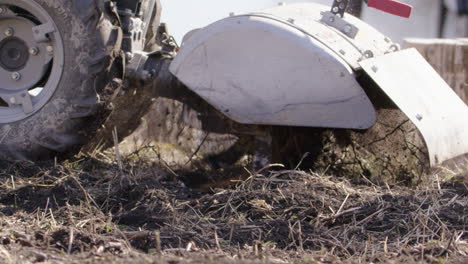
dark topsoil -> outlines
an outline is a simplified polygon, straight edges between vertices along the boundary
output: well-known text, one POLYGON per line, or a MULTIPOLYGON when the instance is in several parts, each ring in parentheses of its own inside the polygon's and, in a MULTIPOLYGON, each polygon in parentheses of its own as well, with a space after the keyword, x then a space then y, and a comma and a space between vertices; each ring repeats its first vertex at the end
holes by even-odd
POLYGON ((166 171, 155 164, 124 162, 122 167, 88 157, 54 164, 36 164, 24 162, 0 162, 0 263, 219 263, 297 263, 378 262, 388 263, 407 262, 441 262, 466 263, 468 256, 468 172, 461 172, 448 179, 440 179, 435 175, 433 184, 411 188, 392 186, 378 186, 366 180, 358 183, 302 171, 271 171, 249 177, 246 181, 229 182, 224 179, 222 183, 206 182, 203 189, 191 188, 181 172, 166 171))

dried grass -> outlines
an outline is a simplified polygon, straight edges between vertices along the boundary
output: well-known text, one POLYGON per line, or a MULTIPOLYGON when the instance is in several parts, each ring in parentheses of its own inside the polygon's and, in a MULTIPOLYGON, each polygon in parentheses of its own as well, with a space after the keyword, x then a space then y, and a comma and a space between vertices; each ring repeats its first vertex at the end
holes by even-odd
POLYGON ((253 173, 245 181, 235 181, 231 187, 219 189, 214 186, 211 192, 201 193, 187 187, 178 177, 179 172, 124 160, 113 165, 111 156, 100 160, 85 158, 49 164, 34 164, 26 162, 2 162, 0 180, 0 263, 33 263, 38 262, 61 263, 194 263, 274 263, 377 262, 391 263, 400 262, 461 262, 468 257, 468 175, 463 167, 447 176, 435 173, 432 182, 411 189, 397 186, 355 185, 346 180, 314 173, 294 170, 272 171, 265 170, 253 173))

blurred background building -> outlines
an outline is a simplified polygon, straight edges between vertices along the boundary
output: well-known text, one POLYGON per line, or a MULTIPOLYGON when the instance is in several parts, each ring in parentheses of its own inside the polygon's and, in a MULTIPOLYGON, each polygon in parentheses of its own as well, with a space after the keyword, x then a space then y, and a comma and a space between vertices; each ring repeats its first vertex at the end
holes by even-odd
POLYGON ((405 38, 434 38, 438 37, 451 38, 457 38, 468 37, 468 20, 467 14, 462 14, 463 7, 467 7, 468 1, 460 0, 399 0, 403 2, 410 4, 414 7, 412 15, 410 19, 403 18, 387 14, 371 8, 363 8, 362 18, 397 42, 401 42, 405 38))

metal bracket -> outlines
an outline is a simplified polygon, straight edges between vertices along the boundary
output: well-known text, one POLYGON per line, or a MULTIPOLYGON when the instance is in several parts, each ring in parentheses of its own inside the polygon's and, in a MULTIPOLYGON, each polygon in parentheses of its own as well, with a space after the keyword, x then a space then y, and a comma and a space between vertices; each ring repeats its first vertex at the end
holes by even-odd
POLYGON ((49 41, 48 35, 46 34, 54 33, 56 30, 52 23, 45 23, 47 24, 43 24, 33 27, 32 30, 34 38, 37 43, 45 42, 49 41))
POLYGON ((346 10, 348 6, 349 2, 349 0, 334 0, 333 4, 332 5, 331 13, 335 15, 339 15, 341 18, 343 17, 346 10))
POLYGON ((359 31, 359 28, 350 23, 349 23, 341 17, 337 15, 336 15, 332 12, 323 12, 321 22, 326 24, 337 29, 344 34, 349 37, 353 39, 354 39, 359 31))
POLYGON ((126 68, 127 76, 129 76, 141 79, 146 80, 151 77, 151 76, 150 72, 146 71, 144 68, 145 64, 148 59, 148 54, 145 52, 136 52, 132 53, 131 57, 127 63, 126 68))
POLYGON ((119 13, 122 23, 122 27, 124 35, 122 46, 122 49, 126 52, 133 52, 142 51, 144 48, 145 40, 146 36, 144 34, 144 30, 145 26, 144 23, 140 17, 136 17, 132 12, 132 11, 128 9, 122 10, 119 9, 118 13, 119 13))
POLYGON ((21 105, 24 113, 29 114, 33 112, 34 110, 31 98, 28 91, 25 91, 11 95, 6 96, 6 95, 1 96, 3 100, 7 102, 10 105, 21 105))

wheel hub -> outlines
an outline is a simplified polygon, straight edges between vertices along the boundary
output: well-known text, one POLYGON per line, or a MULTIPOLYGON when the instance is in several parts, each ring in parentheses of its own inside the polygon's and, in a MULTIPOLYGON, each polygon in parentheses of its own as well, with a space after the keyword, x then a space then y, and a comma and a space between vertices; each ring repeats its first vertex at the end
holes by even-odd
POLYGON ((29 59, 29 49, 24 41, 16 37, 8 37, 10 38, 3 39, 0 43, 0 67, 7 71, 11 72, 20 70, 24 68, 29 59))
POLYGON ((38 42, 34 36, 33 29, 37 25, 26 18, 18 16, 14 16, 4 19, 0 19, 0 32, 4 32, 3 36, 0 34, 0 80, 0 98, 1 96, 1 91, 22 91, 32 89, 47 75, 47 71, 53 58, 53 54, 47 53, 47 48, 51 45, 46 42, 38 42), (29 49, 37 49, 36 53, 30 53, 29 49))
POLYGON ((63 42, 55 23, 46 10, 34 1, 0 0, 0 120, 0 124, 14 122, 26 118, 39 110, 49 101, 58 85, 62 74, 64 59, 63 42))

